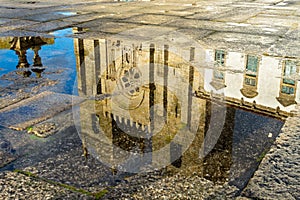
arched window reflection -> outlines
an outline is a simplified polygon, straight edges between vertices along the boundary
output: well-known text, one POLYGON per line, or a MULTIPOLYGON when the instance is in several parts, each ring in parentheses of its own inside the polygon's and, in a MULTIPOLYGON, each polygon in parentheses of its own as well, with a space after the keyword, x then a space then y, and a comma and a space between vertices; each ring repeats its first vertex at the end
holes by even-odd
POLYGON ((296 92, 297 86, 296 81, 296 77, 299 72, 299 63, 297 64, 298 63, 294 60, 285 60, 283 64, 282 70, 282 74, 280 88, 279 97, 277 97, 277 99, 284 107, 294 104, 296 104, 295 97, 296 99, 296 92))
POLYGON ((260 60, 258 56, 254 55, 247 55, 246 59, 246 63, 244 76, 243 89, 242 87, 241 92, 245 97, 252 98, 253 98, 258 95, 257 89, 258 81, 258 76, 259 62, 260 60))

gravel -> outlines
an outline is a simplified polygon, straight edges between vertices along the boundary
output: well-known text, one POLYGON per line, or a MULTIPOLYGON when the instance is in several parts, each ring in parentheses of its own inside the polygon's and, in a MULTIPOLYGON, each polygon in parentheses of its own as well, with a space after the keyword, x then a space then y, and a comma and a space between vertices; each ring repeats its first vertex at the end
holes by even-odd
POLYGON ((233 199, 238 192, 238 188, 226 184, 222 185, 216 185, 212 182, 208 180, 203 178, 199 174, 195 173, 188 175, 183 172, 178 173, 173 175, 162 175, 160 170, 155 172, 145 173, 139 174, 128 178, 120 184, 113 188, 103 199, 213 199, 224 199, 226 196, 226 199, 233 199))
POLYGON ((79 193, 71 191, 63 187, 51 184, 44 181, 38 180, 16 172, 2 172, 0 175, 0 193, 1 199, 90 199, 90 197, 84 194, 79 193))

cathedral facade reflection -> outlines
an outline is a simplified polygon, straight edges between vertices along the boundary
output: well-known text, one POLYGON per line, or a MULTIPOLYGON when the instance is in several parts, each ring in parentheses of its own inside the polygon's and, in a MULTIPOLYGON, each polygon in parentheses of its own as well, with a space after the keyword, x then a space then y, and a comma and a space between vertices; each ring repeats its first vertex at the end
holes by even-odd
MULTIPOLYGON (((239 134, 246 138, 259 133, 263 139, 268 139, 265 133, 258 127, 253 127, 249 119, 252 115, 241 117, 240 113, 244 110, 252 111, 279 119, 283 119, 290 115, 299 98, 298 83, 297 79, 299 64, 299 59, 254 54, 254 53, 229 51, 225 48, 206 48, 199 46, 186 46, 179 50, 177 46, 171 43, 147 42, 129 42, 119 39, 75 39, 74 43, 77 62, 78 85, 79 95, 89 99, 80 105, 80 132, 84 148, 99 159, 114 168, 125 171, 136 172, 143 170, 146 166, 150 166, 154 169, 165 167, 170 171, 185 167, 187 171, 195 173, 217 182, 224 182, 229 180, 238 183, 237 177, 231 173, 237 167, 235 155, 243 154, 244 150, 237 153, 234 138, 239 134), (239 124, 246 124, 255 134, 244 136, 240 132, 243 128, 239 124)), ((267 122, 274 134, 278 134, 282 125, 282 121, 269 122, 269 117, 261 116, 256 118, 267 122)))
MULTIPOLYGON (((127 165, 126 161, 131 155, 126 155, 127 151, 140 153, 139 163, 151 163, 153 167, 166 166, 172 163, 179 163, 184 165, 185 161, 180 155, 187 150, 196 137, 200 146, 204 128, 198 129, 199 125, 204 126, 205 100, 195 97, 194 92, 199 86, 201 77, 199 73, 182 58, 169 51, 169 45, 158 46, 154 44, 144 45, 146 44, 129 45, 119 41, 97 40, 82 40, 78 39, 75 43, 78 65, 78 82, 79 94, 83 96, 108 95, 110 97, 100 101, 96 101, 95 105, 88 103, 80 107, 82 113, 93 112, 92 106, 96 111, 94 117, 101 124, 96 128, 106 133, 106 146, 117 147, 106 151, 108 162, 115 162, 108 159, 117 160, 117 165, 127 165), (177 65, 174 60, 178 61, 182 66, 177 65)), ((188 59, 194 60, 194 49, 190 48, 188 52, 188 59)), ((196 163, 199 158, 199 147, 197 152, 192 152, 196 163)), ((91 117, 82 121, 92 121, 93 114, 87 115, 91 117)), ((84 131, 93 135, 94 131, 84 131)), ((81 127, 89 129, 84 123, 81 127)), ((104 145, 98 145, 100 149, 104 145)))

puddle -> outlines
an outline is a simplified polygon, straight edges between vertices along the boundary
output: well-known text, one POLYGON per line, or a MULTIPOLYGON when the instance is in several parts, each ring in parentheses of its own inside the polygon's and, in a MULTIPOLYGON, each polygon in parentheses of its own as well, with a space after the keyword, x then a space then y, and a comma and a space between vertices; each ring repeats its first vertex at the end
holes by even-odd
MULTIPOLYGON (((134 42, 118 38, 93 40, 85 39, 74 39, 79 71, 77 75, 79 96, 89 99, 74 110, 77 129, 83 142, 83 149, 106 165, 118 171, 133 173, 162 169, 171 174, 184 171, 188 174, 195 173, 218 184, 229 183, 241 189, 246 185, 283 126, 285 118, 290 115, 290 111, 294 108, 296 100, 295 96, 296 92, 293 88, 295 84, 294 80, 288 80, 281 76, 282 70, 295 69, 297 60, 273 57, 260 54, 248 54, 224 49, 205 48, 198 44, 194 43, 190 46, 181 46, 184 38, 178 37, 179 45, 170 38, 166 44, 162 38, 156 38, 150 42, 134 42), (276 70, 270 71, 267 62, 273 64, 276 70)), ((294 73, 290 71, 285 73, 294 73)))
POLYGON ((64 11, 66 12, 56 12, 56 14, 67 16, 73 16, 78 14, 75 12, 70 12, 64 11))
POLYGON ((7 66, 5 68, 1 68, 0 73, 2 76, 5 72, 6 73, 15 69, 15 66, 14 66, 9 63, 15 63, 15 57, 14 59, 15 53, 12 51, 10 51, 1 49, 0 52, 0 57, 3 64, 3 66, 7 66))
MULTIPOLYGON (((27 84, 31 83, 35 86, 35 81, 41 81, 50 80, 55 81, 59 80, 60 87, 59 92, 71 94, 73 89, 73 84, 76 76, 76 72, 75 68, 76 64, 74 52, 73 39, 64 37, 63 36, 71 34, 73 29, 66 29, 52 33, 57 38, 33 37, 8 37, 0 38, 1 42, 0 51, 0 59, 4 64, 2 70, 0 71, 1 79, 0 77, 1 86, 11 87, 15 84, 19 84, 24 80, 27 84)), ((32 89, 32 87, 24 88, 24 90, 28 89, 32 89)))
MULTIPOLYGON (((174 174, 180 171, 189 174, 196 174, 218 184, 228 183, 243 188, 276 138, 286 119, 299 101, 297 87, 298 81, 291 78, 297 71, 299 60, 291 57, 270 56, 259 52, 253 53, 234 51, 229 48, 203 46, 188 37, 175 32, 167 36, 163 35, 149 36, 147 41, 135 41, 132 37, 126 39, 127 33, 107 39, 76 39, 65 37, 73 33, 72 28, 52 33, 55 38, 31 37, 7 37, 1 39, 0 58, 3 64, 0 79, 1 87, 8 88, 8 92, 23 83, 29 84, 22 89, 32 89, 39 80, 48 80, 57 81, 57 85, 50 88, 56 92, 74 94, 87 100, 73 108, 74 119, 78 133, 82 141, 84 155, 89 154, 102 163, 116 171, 131 173, 160 170, 166 170, 168 174, 174 174)), ((136 32, 143 39, 143 30, 136 32)))

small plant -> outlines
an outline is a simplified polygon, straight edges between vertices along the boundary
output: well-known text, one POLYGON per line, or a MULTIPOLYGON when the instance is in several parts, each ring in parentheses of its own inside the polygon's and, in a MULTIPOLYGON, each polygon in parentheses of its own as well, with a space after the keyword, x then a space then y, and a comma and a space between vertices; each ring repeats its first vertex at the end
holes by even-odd
POLYGON ((266 155, 268 153, 269 149, 265 149, 259 156, 259 157, 256 158, 257 163, 258 162, 261 162, 266 155))
POLYGON ((32 132, 33 128, 34 127, 30 126, 26 128, 27 132, 30 133, 32 132))

